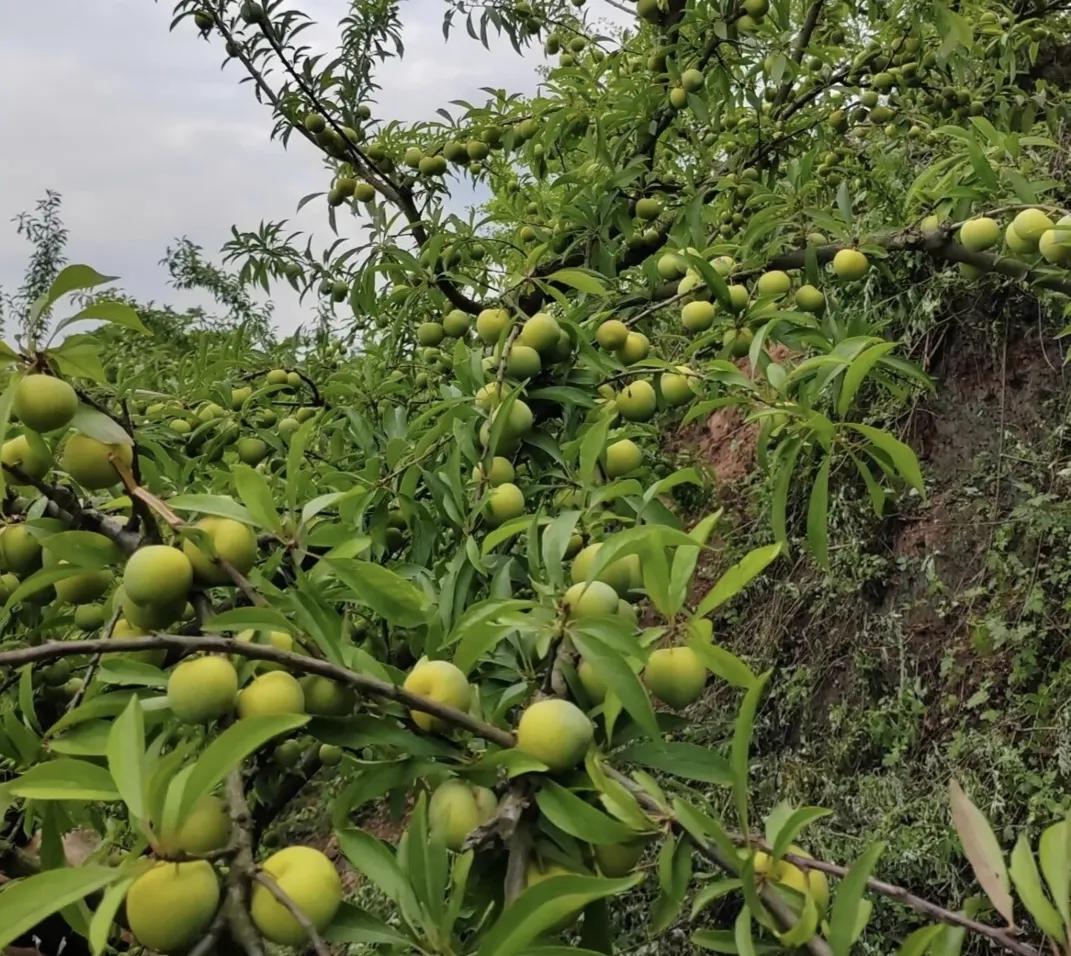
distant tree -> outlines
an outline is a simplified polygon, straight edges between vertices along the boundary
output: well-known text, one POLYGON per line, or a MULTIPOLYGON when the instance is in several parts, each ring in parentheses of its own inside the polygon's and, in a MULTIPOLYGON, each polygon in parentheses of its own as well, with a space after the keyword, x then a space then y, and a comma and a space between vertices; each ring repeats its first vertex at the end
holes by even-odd
POLYGON ((24 212, 15 217, 17 232, 34 246, 26 267, 22 284, 14 294, 8 294, 0 287, 0 328, 5 327, 8 314, 14 316, 19 330, 17 337, 24 341, 32 340, 46 326, 49 310, 43 310, 39 315, 31 316, 32 304, 47 291, 56 276, 67 261, 64 252, 68 237, 68 231, 61 217, 62 196, 58 191, 46 190, 45 196, 37 202, 33 212, 24 212))

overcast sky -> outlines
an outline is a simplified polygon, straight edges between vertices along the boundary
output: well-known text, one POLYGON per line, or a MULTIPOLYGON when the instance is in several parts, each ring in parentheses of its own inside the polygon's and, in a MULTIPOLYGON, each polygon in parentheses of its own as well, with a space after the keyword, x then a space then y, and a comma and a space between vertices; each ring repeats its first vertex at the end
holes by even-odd
MULTIPOLYGON (((173 238, 186 235, 214 254, 228 237, 231 224, 254 228, 262 220, 291 219, 295 226, 329 237, 322 204, 313 203, 295 217, 297 199, 326 186, 316 154, 302 138, 294 137, 288 150, 269 140, 270 114, 257 103, 233 65, 220 72, 221 45, 200 41, 191 22, 169 34, 171 7, 167 0, 7 0, 0 40, 0 253, 0 284, 9 291, 18 285, 29 248, 9 221, 52 188, 63 193, 63 216, 70 231, 68 258, 122 278, 122 285, 138 298, 181 305, 200 299, 171 289, 159 261, 173 238)), ((539 56, 518 57, 505 41, 487 52, 461 29, 452 32, 447 54, 441 31, 442 3, 437 0, 409 0, 402 4, 406 58, 385 68, 378 116, 407 120, 430 117, 436 107, 462 97, 482 102, 481 85, 531 93, 536 88, 539 56)), ((330 43, 334 24, 349 5, 343 0, 294 0, 325 26, 316 36, 330 43)), ((283 332, 312 317, 313 309, 283 292, 277 295, 276 323, 283 332)))

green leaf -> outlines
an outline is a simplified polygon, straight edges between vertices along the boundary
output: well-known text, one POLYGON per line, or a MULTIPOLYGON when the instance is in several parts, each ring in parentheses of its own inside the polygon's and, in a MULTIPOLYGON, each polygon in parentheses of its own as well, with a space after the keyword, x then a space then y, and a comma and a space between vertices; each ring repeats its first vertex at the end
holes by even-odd
POLYGON ((571 268, 566 268, 555 271, 545 278, 547 282, 567 285, 581 292, 598 296, 604 296, 608 293, 606 287, 600 275, 584 270, 571 268))
POLYGON ((1011 854, 1010 876, 1019 898, 1041 930, 1051 939, 1061 942, 1065 936, 1063 922, 1059 913, 1046 895, 1041 882, 1041 878, 1026 833, 1021 833, 1011 854))
POLYGON ((887 455, 898 472, 910 486, 914 488, 924 497, 925 493, 924 480, 914 450, 884 430, 865 425, 851 423, 850 427, 866 437, 875 446, 887 455))
POLYGON ((697 617, 705 616, 738 594, 775 559, 782 553, 782 546, 780 542, 754 549, 725 572, 703 598, 695 612, 697 617))
POLYGON ((952 779, 949 784, 950 799, 953 823, 965 853, 982 888, 997 910, 1009 925, 1014 925, 1013 902, 1010 891, 1010 883, 1001 847, 987 819, 969 798, 956 780, 952 779))
POLYGON ((742 833, 749 833, 748 818, 748 781, 750 748, 755 714, 763 692, 772 672, 768 671, 759 677, 755 684, 745 694, 735 721, 731 746, 730 757, 734 802, 736 807, 739 827, 742 833))
POLYGON ((543 815, 555 826, 569 834, 592 844, 608 844, 626 842, 637 837, 635 831, 604 813, 583 800, 571 791, 550 780, 545 780, 536 796, 536 802, 543 815))
POLYGON ((807 514, 807 541, 813 556, 821 568, 829 567, 828 544, 828 485, 832 456, 826 453, 816 475, 809 499, 807 514))
POLYGON ((527 951, 528 944, 546 931, 577 913, 593 901, 626 892, 640 883, 644 877, 641 873, 626 878, 610 879, 578 875, 557 875, 549 877, 527 888, 500 916, 483 937, 476 956, 516 956, 527 951))
POLYGON ((115 801, 121 798, 108 771, 93 763, 72 758, 60 758, 35 765, 15 780, 3 785, 0 789, 16 797, 35 800, 62 800, 115 801))
POLYGON ((93 956, 103 956, 108 946, 108 941, 118 913, 130 886, 135 881, 133 876, 112 884, 106 889, 90 921, 88 937, 93 956))
POLYGON ((943 931, 944 927, 940 925, 922 927, 913 932, 905 939, 903 944, 897 952, 897 956, 923 956, 937 938, 943 931))
POLYGON ((289 714, 244 717, 218 735, 205 749, 193 766, 184 786, 179 811, 179 818, 175 823, 180 825, 196 802, 213 791, 229 772, 239 767, 244 759, 274 737, 305 725, 309 719, 307 715, 289 714))
POLYGON ((90 864, 84 864, 76 868, 51 869, 11 883, 0 890, 0 950, 4 949, 19 937, 53 914, 122 877, 122 870, 90 864))
POLYGON ((866 348, 851 361, 843 376, 837 402, 837 413, 843 418, 851 406, 853 400, 866 377, 878 362, 886 355, 897 347, 897 342, 886 341, 877 343, 866 348))
POLYGON ((831 814, 831 811, 818 807, 806 806, 795 809, 778 829, 774 838, 771 852, 774 859, 780 859, 802 830, 811 823, 831 814))
POLYGON ((169 498, 167 503, 170 508, 177 512, 191 512, 229 518, 248 525, 256 525, 256 522, 248 510, 230 497, 218 495, 198 494, 185 494, 169 498))
POLYGON ((48 350, 48 356, 55 364, 62 375, 69 377, 84 377, 100 384, 107 383, 107 374, 100 359, 100 350, 93 338, 79 335, 71 335, 59 347, 48 350))
POLYGON ((346 585, 358 602, 369 607, 390 623, 403 627, 415 627, 425 622, 429 612, 429 605, 425 594, 409 581, 381 565, 355 558, 345 559, 324 559, 339 581, 346 585))
POLYGON ((756 950, 751 933, 751 926, 752 922, 750 908, 745 905, 739 912, 734 924, 734 940, 737 951, 742 956, 755 956, 756 950))
POLYGON ((1066 819, 1045 829, 1040 837, 1038 850, 1040 866, 1053 901, 1062 918, 1064 925, 1071 928, 1071 823, 1066 819))
POLYGON ((247 465, 239 463, 232 466, 232 474, 236 490, 256 525, 269 530, 278 535, 283 534, 283 527, 275 507, 273 495, 263 475, 247 465))
POLYGON ((732 685, 745 690, 753 686, 757 678, 753 671, 741 660, 723 647, 712 643, 712 623, 707 618, 693 618, 687 625, 687 644, 700 658, 707 669, 732 685))
POLYGON ((833 956, 848 956, 853 942, 857 936, 860 908, 868 879, 884 848, 884 843, 875 843, 869 847, 852 866, 839 885, 832 906, 828 939, 833 956))
POLYGON ((147 334, 149 330, 145 327, 137 313, 133 308, 125 303, 116 301, 101 301, 92 303, 84 308, 78 313, 65 319, 58 323, 53 333, 53 337, 65 328, 80 321, 93 320, 114 324, 139 332, 147 334))
POLYGON ((649 932, 653 937, 660 934, 676 921, 683 905, 692 873, 692 845, 690 840, 682 837, 678 839, 671 838, 664 841, 660 849, 658 860, 658 870, 660 893, 651 909, 649 932))
POLYGON ((688 779, 727 786, 733 784, 733 773, 726 758, 707 747, 683 742, 666 742, 659 740, 632 744, 615 755, 615 759, 636 763, 688 779))
POLYGON ((42 542, 43 547, 52 555, 71 564, 81 568, 95 569, 118 563, 123 556, 115 543, 103 535, 87 531, 65 531, 51 535, 42 542))
POLYGON ((647 735, 656 739, 660 736, 658 724, 646 689, 624 657, 611 647, 577 627, 571 633, 572 641, 583 657, 601 674, 607 686, 617 697, 625 709, 647 735))
POLYGON ((324 932, 324 937, 328 942, 362 944, 368 946, 384 945, 415 949, 414 940, 402 934, 367 911, 349 902, 343 902, 328 928, 324 932))
POLYGON ((107 415, 94 408, 83 404, 79 404, 71 421, 71 427, 81 433, 106 444, 114 444, 133 445, 133 440, 124 428, 107 415))
POLYGON ((383 893, 398 905, 410 926, 420 926, 423 921, 423 914, 412 885, 387 846, 381 841, 360 829, 344 829, 336 832, 339 847, 349 862, 383 893))
POLYGON ((102 275, 87 265, 75 264, 66 267, 58 274, 47 291, 35 301, 31 309, 31 319, 35 320, 60 298, 70 292, 114 281, 118 277, 102 275))
POLYGON ((145 743, 143 715, 140 702, 135 696, 131 696, 130 702, 124 711, 114 721, 109 736, 107 748, 108 769, 123 800, 135 820, 146 819, 144 770, 143 766, 145 743))

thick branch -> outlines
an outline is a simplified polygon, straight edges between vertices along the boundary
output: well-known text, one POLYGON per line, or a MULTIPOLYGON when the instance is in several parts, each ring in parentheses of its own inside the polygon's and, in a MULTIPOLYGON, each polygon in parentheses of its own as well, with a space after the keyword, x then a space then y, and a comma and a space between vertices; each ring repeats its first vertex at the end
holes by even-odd
POLYGON ((240 771, 234 770, 227 775, 225 796, 232 824, 232 836, 236 850, 227 877, 227 895, 224 905, 232 934, 249 956, 265 956, 260 936, 251 919, 249 910, 251 883, 256 874, 250 814, 240 771))
POLYGON ((100 533, 116 543, 125 554, 131 554, 141 545, 141 535, 127 529, 119 522, 91 509, 78 509, 77 513, 72 513, 61 502, 70 503, 71 496, 63 489, 30 477, 18 467, 4 464, 2 468, 20 484, 33 486, 49 500, 45 509, 45 514, 72 526, 100 533))
POLYGON ((0 668, 11 667, 74 655, 122 653, 141 650, 170 649, 190 652, 199 650, 235 655, 277 663, 292 671, 322 676, 351 687, 365 696, 398 702, 413 710, 432 715, 505 748, 515 746, 515 740, 511 733, 440 702, 408 691, 401 687, 323 660, 280 650, 269 645, 242 642, 218 636, 159 634, 151 636, 127 639, 120 642, 106 639, 98 639, 73 642, 52 642, 0 653, 0 668))

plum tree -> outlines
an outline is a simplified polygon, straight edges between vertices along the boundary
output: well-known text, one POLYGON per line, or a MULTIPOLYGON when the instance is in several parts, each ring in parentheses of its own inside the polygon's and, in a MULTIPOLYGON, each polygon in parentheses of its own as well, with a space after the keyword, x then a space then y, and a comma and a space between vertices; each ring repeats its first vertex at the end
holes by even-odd
MULTIPOLYGON (((328 942, 460 955, 554 948, 544 937, 582 920, 578 945, 609 950, 645 902, 662 936, 711 950, 847 952, 858 932, 865 951, 956 952, 964 932, 1020 956, 1067 947, 1060 902, 1068 886, 1060 821, 1042 837, 1040 874, 1027 833, 1006 865, 977 808, 953 789, 953 820, 996 914, 937 904, 875 879, 873 845, 856 868, 810 858, 792 841, 823 812, 755 797, 751 772, 779 778, 769 731, 791 720, 791 695, 766 695, 777 653, 766 618, 729 607, 740 592, 792 594, 784 554, 814 577, 876 550, 834 547, 829 539, 872 521, 879 539, 924 499, 927 477, 909 442, 915 402, 934 383, 924 365, 964 309, 1029 298, 1031 321, 1053 334, 1071 289, 1065 161, 1069 93, 1058 63, 1069 25, 1066 3, 862 5, 826 0, 641 0, 609 31, 582 2, 448 3, 444 32, 463 19, 479 42, 558 56, 532 96, 491 87, 421 121, 396 122, 382 65, 404 49, 397 5, 355 0, 329 52, 296 4, 176 0, 175 30, 191 27, 250 82, 278 140, 305 139, 331 239, 275 221, 231 233, 222 269, 197 256, 175 267, 177 285, 210 290, 226 318, 184 317, 98 290, 104 277, 83 265, 55 271, 35 286, 2 363, 0 579, 0 806, 7 835, 41 834, 40 872, 0 887, 0 949, 53 913, 66 913, 99 952, 124 939, 119 908, 145 948, 256 953, 268 942, 323 952, 328 942), (334 862, 291 838, 311 817, 361 874, 361 908, 347 906, 334 862), (278 338, 255 304, 275 282, 315 310, 291 338, 278 338), (57 847, 73 828, 96 831, 103 848, 84 867, 62 867, 57 847), (747 459, 748 479, 727 489, 707 468, 727 445, 747 459), (74 336, 53 316, 70 296, 99 326, 74 336), (395 842, 363 823, 383 810, 405 831, 395 842), (701 726, 676 713, 707 693, 717 683, 701 726), (874 896, 908 903, 868 922, 874 896), (841 880, 833 908, 824 873, 841 880)), ((949 872, 951 840, 930 820, 934 855, 949 872)), ((1039 563, 1060 526, 1030 534, 1039 563)), ((853 845, 870 843, 869 822, 847 820, 853 845)), ((832 722, 808 747, 833 749, 832 722)), ((3 842, 0 865, 23 861, 3 842)))

